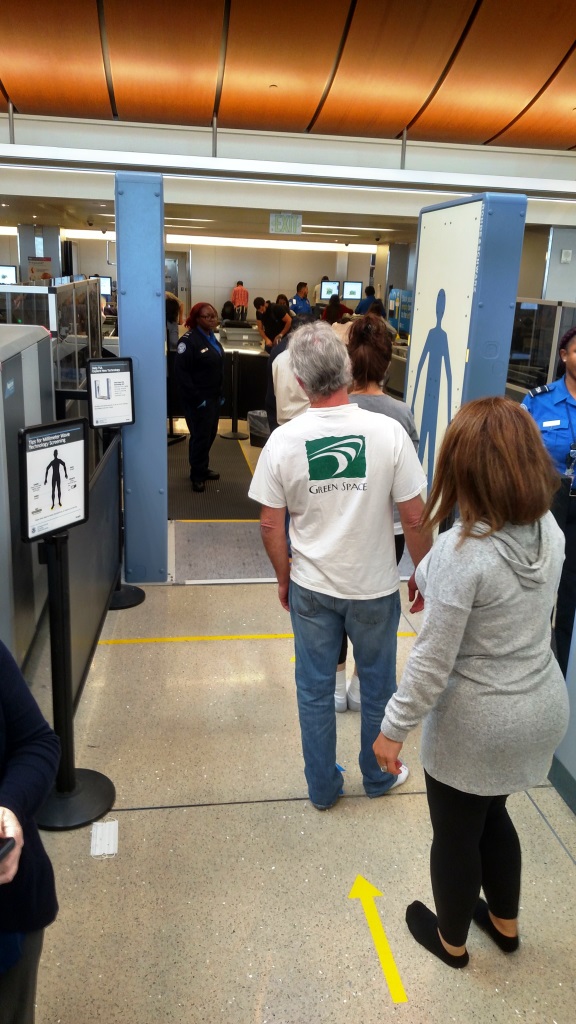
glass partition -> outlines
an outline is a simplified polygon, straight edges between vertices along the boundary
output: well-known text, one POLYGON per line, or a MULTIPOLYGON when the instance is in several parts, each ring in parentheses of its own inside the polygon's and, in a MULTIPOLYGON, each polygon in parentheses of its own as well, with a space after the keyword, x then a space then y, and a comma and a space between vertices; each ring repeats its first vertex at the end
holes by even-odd
POLYGON ((549 373, 552 356, 555 351, 559 314, 559 308, 557 302, 547 302, 542 300, 520 299, 516 303, 507 382, 528 390, 546 383, 549 379, 549 373))

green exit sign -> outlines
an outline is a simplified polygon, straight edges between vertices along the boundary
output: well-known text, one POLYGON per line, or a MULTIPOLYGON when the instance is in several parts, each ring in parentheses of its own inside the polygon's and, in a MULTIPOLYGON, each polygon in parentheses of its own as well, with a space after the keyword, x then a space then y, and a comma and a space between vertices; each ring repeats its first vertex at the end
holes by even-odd
POLYGON ((270 215, 270 225, 269 230, 271 234, 300 234, 302 230, 302 214, 290 212, 272 212, 270 215))

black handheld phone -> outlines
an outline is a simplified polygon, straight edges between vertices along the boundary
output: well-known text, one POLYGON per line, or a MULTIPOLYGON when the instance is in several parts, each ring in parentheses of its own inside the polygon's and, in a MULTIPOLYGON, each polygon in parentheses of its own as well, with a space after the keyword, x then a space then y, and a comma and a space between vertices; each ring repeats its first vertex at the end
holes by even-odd
POLYGON ((8 837, 6 838, 0 838, 0 861, 12 851, 16 845, 14 837, 8 837))

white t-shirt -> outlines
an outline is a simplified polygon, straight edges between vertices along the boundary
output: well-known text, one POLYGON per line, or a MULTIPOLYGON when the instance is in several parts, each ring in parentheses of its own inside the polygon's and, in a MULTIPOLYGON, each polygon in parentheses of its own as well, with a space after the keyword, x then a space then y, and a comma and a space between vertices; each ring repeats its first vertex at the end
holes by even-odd
POLYGON ((273 432, 260 456, 248 495, 264 505, 274 508, 287 507, 290 514, 290 538, 292 550, 291 578, 304 588, 346 599, 366 600, 387 595, 398 590, 399 578, 396 564, 392 504, 416 497, 426 485, 426 479, 408 435, 397 421, 348 403, 337 407, 311 408, 273 432))
POLYGON ((279 354, 272 363, 272 373, 274 392, 276 400, 276 416, 278 424, 281 425, 299 415, 309 407, 309 400, 298 382, 290 365, 288 348, 279 354))

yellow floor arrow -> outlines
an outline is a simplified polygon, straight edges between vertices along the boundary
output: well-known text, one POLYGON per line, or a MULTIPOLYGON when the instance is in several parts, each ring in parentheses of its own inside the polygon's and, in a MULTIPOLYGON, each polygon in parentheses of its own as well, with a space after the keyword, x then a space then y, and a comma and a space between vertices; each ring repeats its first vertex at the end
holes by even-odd
POLYGON ((375 898, 384 895, 362 876, 358 874, 349 894, 349 898, 360 900, 368 923, 374 944, 376 948, 391 996, 395 1003, 407 1002, 408 1000, 399 975, 375 902, 375 898))

